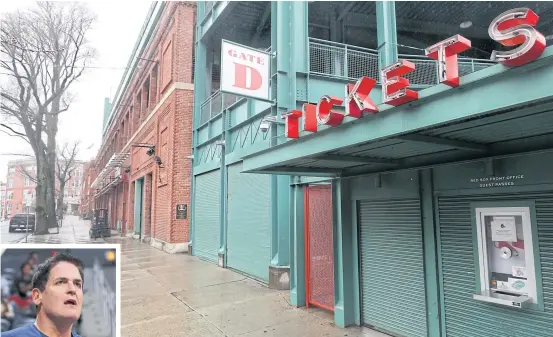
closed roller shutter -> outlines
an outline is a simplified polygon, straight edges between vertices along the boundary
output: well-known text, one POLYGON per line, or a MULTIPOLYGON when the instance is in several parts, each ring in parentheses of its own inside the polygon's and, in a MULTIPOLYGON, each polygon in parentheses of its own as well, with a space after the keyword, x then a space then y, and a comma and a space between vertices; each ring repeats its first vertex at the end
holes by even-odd
POLYGON ((359 242, 361 269, 362 313, 363 324, 373 327, 378 330, 405 337, 417 336, 427 336, 426 315, 426 307, 420 203, 418 199, 403 199, 399 200, 369 201, 359 201, 359 225, 360 231, 359 242))
POLYGON ((268 283, 269 277, 271 224, 270 193, 270 175, 242 173, 242 163, 228 166, 228 176, 227 249, 227 263, 229 267, 240 271, 268 283))
POLYGON ((195 240, 193 250, 195 255, 214 262, 218 262, 218 253, 220 246, 220 199, 221 193, 220 188, 221 184, 220 177, 220 170, 210 172, 196 176, 195 195, 195 240))
POLYGON ((553 337, 553 193, 545 194, 519 194, 480 196, 442 197, 438 198, 441 259, 441 266, 443 274, 443 294, 445 309, 445 328, 447 337, 475 337, 498 336, 529 337, 553 337), (492 305, 473 300, 476 282, 472 219, 470 203, 486 201, 514 201, 535 200, 542 271, 543 293, 545 304, 545 312, 530 310, 522 310, 492 305))

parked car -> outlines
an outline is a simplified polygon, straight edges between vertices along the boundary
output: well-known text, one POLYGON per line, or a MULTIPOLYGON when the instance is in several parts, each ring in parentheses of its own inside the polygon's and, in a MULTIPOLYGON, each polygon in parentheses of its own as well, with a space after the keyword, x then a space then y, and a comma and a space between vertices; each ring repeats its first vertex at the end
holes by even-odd
POLYGON ((34 232, 35 228, 35 214, 31 214, 21 213, 13 216, 9 224, 9 232, 15 232, 16 230, 20 230, 25 231, 27 227, 29 232, 34 232), (28 228, 27 226, 28 223, 28 228))

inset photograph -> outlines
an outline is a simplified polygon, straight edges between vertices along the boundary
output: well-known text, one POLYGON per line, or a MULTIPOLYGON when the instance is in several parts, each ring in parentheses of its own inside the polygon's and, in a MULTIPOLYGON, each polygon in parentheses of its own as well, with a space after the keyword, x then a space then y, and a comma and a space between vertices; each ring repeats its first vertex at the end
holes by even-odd
POLYGON ((119 292, 120 282, 120 256, 119 245, 111 244, 100 245, 86 244, 61 245, 57 244, 21 244, 17 245, 3 245, 1 252, 1 329, 2 337, 35 336, 110 337, 117 337, 120 324, 119 292))

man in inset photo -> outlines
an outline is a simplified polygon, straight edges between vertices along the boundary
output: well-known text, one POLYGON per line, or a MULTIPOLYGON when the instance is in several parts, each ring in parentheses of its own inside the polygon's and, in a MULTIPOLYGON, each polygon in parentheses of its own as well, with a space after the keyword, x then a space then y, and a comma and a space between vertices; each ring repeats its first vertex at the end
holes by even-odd
POLYGON ((32 279, 32 299, 37 309, 36 321, 16 329, 1 334, 4 337, 81 337, 72 332, 73 326, 78 320, 82 312, 83 290, 84 266, 80 260, 68 254, 60 253, 50 258, 38 266, 37 270, 32 279))

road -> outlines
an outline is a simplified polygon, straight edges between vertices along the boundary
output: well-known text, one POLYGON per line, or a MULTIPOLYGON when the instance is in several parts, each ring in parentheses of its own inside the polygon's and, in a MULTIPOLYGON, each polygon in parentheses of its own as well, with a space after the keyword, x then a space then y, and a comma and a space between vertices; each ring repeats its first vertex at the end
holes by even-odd
POLYGON ((25 232, 21 231, 16 232, 12 233, 9 233, 9 220, 4 220, 0 221, 0 241, 2 244, 15 243, 19 242, 21 239, 25 238, 25 232))

